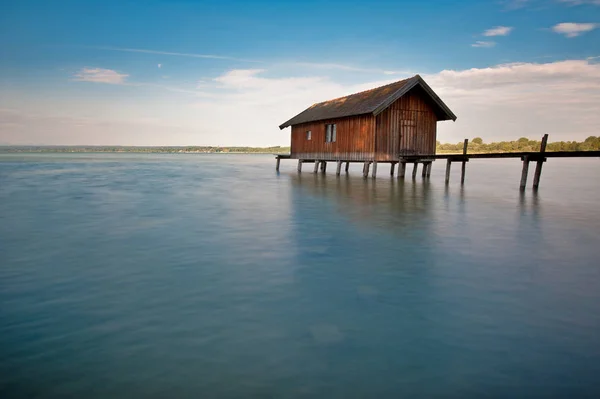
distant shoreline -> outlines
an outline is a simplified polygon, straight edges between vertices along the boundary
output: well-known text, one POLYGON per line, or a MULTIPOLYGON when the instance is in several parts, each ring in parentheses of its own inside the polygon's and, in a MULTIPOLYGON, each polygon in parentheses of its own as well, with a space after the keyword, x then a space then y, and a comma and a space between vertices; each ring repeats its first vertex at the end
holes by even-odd
MULTIPOLYGON (((30 145, 16 146, 0 145, 0 153, 159 153, 174 154, 178 153, 189 154, 290 154, 290 147, 275 146, 264 147, 233 146, 229 147, 213 146, 93 146, 89 145, 71 146, 41 146, 30 145)), ((474 138, 468 144, 468 153, 473 154, 480 153, 501 152, 505 153, 516 152, 540 151, 541 141, 531 140, 524 137, 514 141, 509 141, 485 143, 481 138, 474 138)), ((600 137, 590 136, 581 142, 571 141, 549 142, 545 151, 581 151, 600 150, 600 137)), ((463 153, 463 141, 455 144, 437 142, 436 153, 441 154, 463 153)))
POLYGON ((152 147, 122 146, 0 146, 0 153, 94 153, 136 153, 141 154, 145 153, 168 154, 285 154, 290 152, 290 147, 220 147, 198 146, 183 146, 179 147, 169 146, 152 147))

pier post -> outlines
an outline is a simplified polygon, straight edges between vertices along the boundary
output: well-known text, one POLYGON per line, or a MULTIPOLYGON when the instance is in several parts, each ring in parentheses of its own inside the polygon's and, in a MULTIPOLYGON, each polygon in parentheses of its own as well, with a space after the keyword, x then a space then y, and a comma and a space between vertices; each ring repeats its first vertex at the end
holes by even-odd
POLYGON ((396 163, 394 162, 391 163, 390 171, 390 175, 392 176, 394 175, 395 167, 396 163))
POLYGON ((321 161, 321 171, 322 173, 326 173, 327 162, 325 161, 321 161))
POLYGON ((336 175, 339 176, 341 172, 341 169, 342 161, 338 160, 337 162, 336 175))
POLYGON ((426 178, 427 174, 428 164, 428 162, 424 162, 423 164, 422 173, 422 178, 426 178))
POLYGON ((280 160, 281 160, 278 156, 276 159, 276 171, 279 171, 280 164, 280 160))
POLYGON ((372 178, 376 178, 377 170, 377 161, 373 161, 372 178))
POLYGON ((363 177, 368 177, 370 165, 370 161, 366 161, 364 162, 363 171, 363 177))
POLYGON ((345 170, 346 173, 348 173, 349 169, 350 162, 348 161, 346 161, 345 170))
POLYGON ((398 176, 398 178, 403 178, 405 177, 406 167, 406 162, 401 162, 400 165, 398 176))
POLYGON ((297 169, 299 173, 302 171, 302 164, 303 162, 300 158, 298 161, 298 165, 297 169))
MULTIPOLYGON (((462 162, 461 171, 461 185, 464 185, 465 176, 466 168, 466 162, 465 158, 462 162)), ((468 145, 468 139, 466 139, 464 140, 463 151, 463 155, 466 157, 468 145)))
POLYGON ((451 160, 449 159, 447 159, 446 169, 445 184, 449 184, 450 175, 451 165, 451 160))
POLYGON ((521 191, 525 190, 530 160, 529 160, 528 156, 523 156, 525 157, 522 157, 523 162, 522 175, 521 174, 520 189, 521 191))
POLYGON ((412 178, 413 180, 416 179, 416 176, 418 168, 418 162, 414 162, 413 170, 412 174, 412 178))
POLYGON ((429 178, 430 178, 432 166, 432 162, 429 162, 428 164, 427 173, 426 177, 429 178))
POLYGON ((546 147, 548 139, 548 134, 544 134, 541 144, 540 150, 540 154, 542 155, 538 160, 536 164, 536 168, 534 174, 533 189, 536 190, 538 189, 542 170, 543 163, 546 161, 546 158, 542 156, 545 152, 546 147))
POLYGON ((317 173, 318 171, 319 166, 320 162, 321 161, 315 160, 314 167, 314 172, 312 173, 317 173))

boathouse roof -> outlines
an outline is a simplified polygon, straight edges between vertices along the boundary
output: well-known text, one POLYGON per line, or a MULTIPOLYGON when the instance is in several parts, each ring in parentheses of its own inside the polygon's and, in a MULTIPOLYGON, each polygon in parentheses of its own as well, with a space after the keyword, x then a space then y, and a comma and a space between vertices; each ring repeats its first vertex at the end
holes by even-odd
POLYGON ((382 112, 393 103, 414 88, 420 86, 429 98, 439 120, 456 120, 456 116, 452 112, 421 77, 419 74, 415 76, 386 85, 365 91, 334 99, 315 104, 278 127, 281 129, 294 125, 328 119, 332 119, 367 114, 371 113, 375 116, 382 112))

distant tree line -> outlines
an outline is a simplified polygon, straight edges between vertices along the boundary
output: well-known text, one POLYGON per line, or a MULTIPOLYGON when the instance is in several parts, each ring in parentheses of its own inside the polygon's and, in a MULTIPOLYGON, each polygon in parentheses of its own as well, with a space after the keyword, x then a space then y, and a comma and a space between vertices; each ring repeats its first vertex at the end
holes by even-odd
POLYGON ((99 152, 122 153, 262 153, 285 154, 290 152, 290 147, 273 146, 271 147, 231 147, 209 146, 163 146, 157 147, 121 146, 0 146, 0 152, 21 153, 29 152, 40 153, 90 153, 99 152))
MULTIPOLYGON (((273 146, 269 147, 232 147, 210 146, 162 146, 156 147, 138 146, 8 146, 0 146, 0 152, 21 153, 29 152, 40 153, 54 153, 58 152, 73 153, 82 153, 105 152, 118 153, 122 152, 129 153, 252 153, 285 154, 290 152, 290 147, 273 146)), ((468 142, 468 153, 503 152, 518 152, 539 151, 541 142, 523 137, 515 141, 507 141, 484 143, 481 137, 476 137, 468 142)), ((547 144, 546 151, 585 151, 600 150, 600 137, 590 136, 582 142, 570 141, 551 142, 547 144)), ((455 144, 438 142, 436 143, 437 153, 460 153, 463 149, 463 141, 455 144)))
MULTIPOLYGON (((540 151, 541 141, 533 140, 523 137, 515 141, 505 141, 488 143, 484 143, 481 137, 477 137, 469 141, 468 146, 468 153, 475 153, 500 152, 519 152, 540 151)), ((600 150, 600 137, 590 136, 582 142, 572 141, 564 141, 547 143, 546 151, 587 151, 600 150)), ((439 140, 436 144, 438 153, 461 153, 463 149, 463 141, 456 144, 446 143, 440 143, 439 140)))

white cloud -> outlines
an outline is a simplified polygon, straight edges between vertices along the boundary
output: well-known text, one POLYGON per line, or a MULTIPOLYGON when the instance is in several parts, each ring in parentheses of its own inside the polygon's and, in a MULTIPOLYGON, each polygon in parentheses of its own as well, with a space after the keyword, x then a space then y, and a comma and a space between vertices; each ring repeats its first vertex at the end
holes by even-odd
POLYGON ((591 5, 600 5, 600 0, 557 0, 560 2, 575 6, 576 5, 590 4, 591 5))
POLYGON ((96 68, 83 68, 77 72, 74 76, 74 80, 79 81, 93 82, 97 83, 116 84, 124 84, 126 78, 130 75, 119 73, 113 70, 108 69, 96 68))
POLYGON ((552 27, 552 30, 557 33, 565 35, 568 38, 573 38, 578 36, 582 34, 593 30, 598 28, 599 24, 595 23, 560 23, 552 27))
POLYGON ((569 60, 542 64, 526 63, 507 64, 489 68, 475 68, 461 71, 445 70, 436 74, 424 76, 426 80, 455 113, 458 117, 458 121, 452 124, 444 123, 440 125, 439 140, 457 142, 462 138, 480 136, 487 140, 513 139, 523 136, 534 138, 540 137, 545 133, 549 133, 551 140, 574 140, 597 134, 600 129, 600 115, 597 111, 597 104, 600 104, 600 65, 586 60, 569 60))
POLYGON ((495 46, 496 44, 495 42, 491 41, 476 41, 475 43, 471 44, 472 47, 481 48, 490 48, 495 46))
POLYGON ((513 29, 513 27, 502 26, 498 26, 487 30, 483 33, 483 35, 488 37, 497 36, 507 36, 513 29))
MULTIPOLYGON (((459 71, 446 70, 423 77, 458 116, 457 123, 445 122, 439 124, 441 141, 457 142, 466 137, 480 136, 487 140, 515 139, 522 136, 537 138, 548 132, 553 140, 574 140, 597 134, 600 129, 600 116, 596 111, 600 98, 600 65, 588 60, 570 60, 542 64, 528 63, 506 64, 488 68, 476 68, 459 71)), ((326 77, 305 77, 267 78, 264 70, 232 70, 215 79, 221 89, 215 97, 194 104, 198 114, 224 142, 261 145, 274 144, 286 145, 289 141, 289 133, 278 131, 277 126, 314 103, 379 86, 397 79, 365 82, 361 84, 341 85, 326 77)))
MULTIPOLYGON (((0 117, 0 143, 167 145, 289 145, 289 130, 280 131, 278 126, 314 103, 379 86, 406 76, 387 76, 382 80, 363 80, 353 84, 338 83, 333 76, 289 76, 277 71, 278 76, 270 76, 267 69, 233 69, 199 83, 200 91, 194 87, 181 90, 170 90, 168 95, 157 95, 142 103, 137 95, 127 98, 114 94, 118 101, 87 103, 75 100, 67 104, 33 98, 29 101, 15 100, 15 92, 0 92, 0 108, 17 109, 16 104, 27 104, 27 109, 16 110, 25 115, 37 112, 35 119, 8 113, 0 117), (104 110, 99 116, 96 112, 99 106, 104 110)), ((600 64, 591 59, 539 63, 517 63, 463 70, 447 70, 423 76, 458 117, 456 122, 439 123, 439 141, 456 143, 467 137, 481 137, 486 141, 515 139, 522 136, 537 138, 548 132, 551 140, 580 140, 600 132, 600 114, 596 111, 600 100, 600 64)), ((161 86, 140 86, 138 90, 164 90, 161 86)))
POLYGON ((568 6, 591 5, 600 5, 600 0, 504 0, 503 2, 505 5, 506 9, 512 10, 519 9, 525 7, 529 5, 541 7, 544 7, 552 3, 562 3, 568 6))
POLYGON ((386 75, 399 74, 410 74, 410 72, 406 70, 387 70, 375 68, 367 68, 337 63, 325 63, 303 62, 284 62, 276 65, 279 69, 300 68, 320 69, 323 70, 337 70, 351 72, 358 72, 372 74, 382 74, 386 75))

